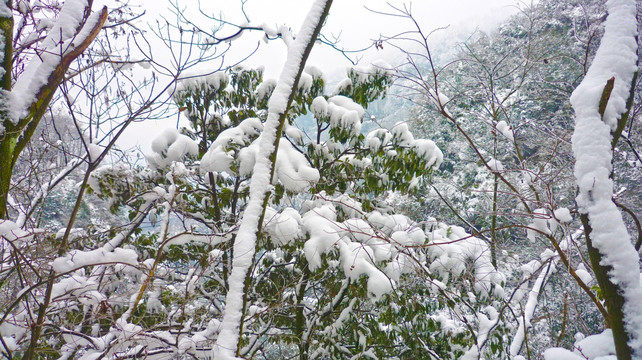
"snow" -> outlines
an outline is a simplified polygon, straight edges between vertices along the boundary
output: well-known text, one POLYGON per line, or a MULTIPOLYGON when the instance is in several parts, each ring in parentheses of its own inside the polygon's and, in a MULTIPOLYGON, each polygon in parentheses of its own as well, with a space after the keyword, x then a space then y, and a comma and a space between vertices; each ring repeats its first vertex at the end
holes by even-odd
POLYGON ((60 63, 62 57, 75 49, 76 45, 81 43, 88 36, 90 31, 99 20, 100 12, 93 12, 82 27, 82 22, 85 9, 88 5, 87 0, 66 0, 63 5, 53 26, 41 44, 43 51, 31 58, 24 71, 14 84, 10 94, 10 105, 11 121, 15 124, 28 114, 30 105, 34 102, 39 91, 48 82, 49 77, 60 63), (77 35, 76 30, 80 29, 77 35))
POLYGON ((161 294, 161 290, 163 289, 164 281, 160 279, 155 279, 152 284, 152 291, 148 292, 150 293, 146 302, 146 311, 153 313, 166 313, 166 308, 161 302, 160 298, 161 294))
POLYGON ((575 343, 574 348, 574 353, 587 357, 590 359, 594 359, 598 357, 610 355, 615 355, 615 347, 613 339, 613 335, 611 329, 605 329, 602 333, 589 336, 575 343))
POLYGON ((327 116, 328 112, 328 104, 324 96, 319 96, 314 99, 313 100, 310 106, 310 110, 314 113, 316 117, 321 118, 323 118, 327 116))
POLYGON ((576 274, 584 284, 589 285, 593 279, 592 275, 588 272, 584 264, 579 264, 576 270, 575 271, 576 274))
POLYGON ((552 235, 551 227, 552 225, 551 220, 552 220, 546 209, 537 209, 533 211, 533 219, 531 224, 529 224, 529 227, 540 233, 548 235, 552 235))
POLYGON ((562 208, 564 207, 560 208, 559 208, 554 211, 554 215, 555 219, 559 221, 561 223, 569 223, 572 221, 572 217, 570 212, 568 208, 562 208))
POLYGON ((461 358, 461 360, 475 360, 480 358, 479 350, 478 350, 477 346, 474 346, 467 350, 461 358))
POLYGON ((219 244, 226 241, 230 240, 232 236, 231 234, 227 234, 220 236, 214 235, 198 234, 184 233, 173 236, 166 241, 163 250, 168 251, 170 245, 182 245, 192 243, 199 243, 206 244, 212 246, 219 244))
POLYGON ((486 306, 483 310, 477 313, 477 318, 479 326, 477 334, 477 340, 476 345, 471 347, 464 355, 461 359, 471 359, 469 360, 479 359, 479 349, 482 348, 488 337, 490 330, 496 325, 499 320, 499 313, 494 307, 490 306, 486 306))
POLYGON ((309 65, 310 66, 306 66, 304 70, 305 73, 313 77, 311 78, 318 79, 324 79, 324 75, 322 71, 319 68, 315 66, 309 65))
POLYGON ((445 108, 445 107, 448 103, 451 100, 442 92, 444 91, 439 91, 439 93, 432 89, 429 89, 429 92, 430 98, 434 105, 439 109, 445 108))
POLYGON ((301 75, 301 76, 297 85, 298 90, 307 92, 311 89, 313 82, 313 77, 305 72, 304 71, 301 75))
POLYGON ((531 290, 528 294, 528 298, 523 310, 523 314, 517 318, 518 324, 518 328, 510 345, 510 352, 511 356, 517 356, 519 353, 525 338, 527 330, 532 326, 531 322, 537 305, 538 305, 538 299, 540 292, 545 284, 546 278, 551 270, 554 269, 555 265, 559 258, 554 258, 547 266, 547 267, 541 270, 531 290))
MULTIPOLYGON (((399 253, 389 262, 384 269, 384 273, 393 281, 398 282, 402 274, 411 272, 414 269, 413 262, 409 256, 402 253, 399 253)), ((370 244, 375 248, 375 255, 380 253, 383 255, 379 255, 377 260, 389 258, 392 253, 393 255, 393 249, 384 242, 371 241, 370 244)))
POLYGON ((396 252, 392 250, 394 243, 401 249, 425 243, 425 234, 404 216, 386 216, 379 213, 373 215, 383 220, 378 224, 383 226, 390 225, 395 229, 389 241, 384 240, 377 234, 379 229, 373 228, 371 224, 359 218, 350 218, 343 222, 336 222, 336 209, 333 204, 338 203, 346 214, 356 216, 361 213, 361 205, 343 194, 330 201, 322 201, 317 203, 317 207, 308 209, 302 219, 303 228, 310 238, 304 243, 304 251, 310 270, 314 270, 321 266, 322 262, 321 255, 328 252, 332 249, 338 248, 340 255, 339 263, 345 275, 350 279, 355 280, 364 275, 368 277, 367 284, 368 293, 376 300, 388 292, 392 291, 394 279, 398 279, 400 274, 410 270, 406 265, 405 255, 401 254, 393 259, 396 252), (385 267, 385 271, 381 271, 379 265, 388 260, 393 260, 385 267), (395 221, 402 227, 394 226, 395 221))
POLYGON ((381 59, 378 59, 371 62, 370 73, 383 73, 387 75, 392 75, 394 68, 390 64, 385 61, 381 59))
POLYGON ((288 124, 286 127, 285 132, 288 138, 292 139, 295 143, 299 145, 303 145, 303 140, 304 134, 301 130, 294 126, 292 126, 288 124))
POLYGON ((187 136, 179 133, 175 128, 167 128, 157 137, 152 142, 152 153, 146 156, 147 161, 151 167, 158 170, 167 167, 173 162, 182 160, 185 156, 189 155, 196 156, 198 153, 198 144, 187 136))
POLYGON ((3 336, 2 341, 3 339, 4 344, 6 344, 7 349, 11 351, 14 351, 18 349, 18 345, 14 337, 4 336, 3 336))
POLYGON ((229 77, 226 72, 221 71, 206 75, 201 72, 187 72, 178 80, 176 89, 175 96, 179 96, 185 92, 196 92, 211 89, 218 92, 221 88, 225 88, 229 82, 229 77))
POLYGON ((408 218, 404 216, 399 214, 395 214, 391 215, 384 214, 378 211, 375 211, 367 215, 368 220, 375 226, 384 232, 390 234, 395 231, 399 230, 403 230, 414 225, 408 218))
POLYGON ((567 349, 561 348, 551 348, 544 351, 543 355, 545 360, 586 360, 586 358, 575 354, 567 349))
POLYGON ((403 122, 399 122, 389 131, 385 129, 376 129, 368 133, 365 138, 365 144, 371 151, 376 152, 380 150, 388 148, 386 155, 390 157, 397 157, 397 152, 389 148, 394 145, 411 148, 417 155, 425 161, 427 167, 439 168, 443 160, 443 154, 433 141, 426 139, 415 139, 409 129, 407 124, 403 122))
MULTIPOLYGON (((235 127, 227 129, 220 134, 203 157, 200 166, 202 172, 224 172, 230 174, 235 174, 231 167, 236 163, 238 164, 238 175, 247 176, 251 174, 256 164, 256 160, 259 155, 259 140, 254 141, 248 146, 252 138, 259 134, 263 126, 258 118, 248 118, 235 127), (247 146, 240 149, 237 155, 235 148, 239 146, 247 146)), ((288 191, 300 192, 319 180, 319 172, 309 164, 305 156, 298 151, 288 141, 282 141, 278 149, 275 170, 275 181, 279 180, 288 191)), ((292 131, 288 132, 295 137, 303 136, 292 131)))
POLYGON ((410 131, 409 132, 408 125, 404 122, 399 122, 391 129, 391 133, 393 136, 394 141, 398 144, 402 146, 410 146, 414 143, 414 138, 410 131))
MULTIPOLYGON (((345 129, 356 135, 361 131, 361 121, 365 112, 361 106, 345 96, 336 95, 327 100, 327 111, 330 117, 330 124, 332 127, 345 129)), ((318 106, 323 107, 323 103, 318 106)))
POLYGON ((54 301, 59 301, 65 298, 74 299, 85 305, 96 305, 107 298, 98 291, 98 283, 94 280, 78 275, 74 275, 63 279, 53 285, 51 299, 54 301))
MULTIPOLYGON (((247 146, 260 132, 264 126, 258 118, 249 118, 242 121, 238 126, 227 129, 220 133, 201 160, 201 171, 206 172, 226 172, 230 174, 234 173, 231 168, 235 159, 235 154, 234 147, 247 146)), ((249 172, 249 168, 253 167, 254 163, 254 154, 247 150, 239 155, 241 161, 240 168, 245 169, 242 173, 249 172), (249 165, 242 164, 249 161, 249 165)))
POLYGON ((95 143, 91 143, 87 145, 87 148, 90 161, 93 162, 97 161, 104 150, 105 149, 95 143))
POLYGON ((642 357, 642 309, 639 305, 639 301, 642 297, 642 289, 640 282, 638 255, 633 246, 620 212, 612 201, 613 191, 613 184, 610 178, 612 157, 611 144, 611 131, 616 128, 618 119, 625 110, 633 75, 637 68, 637 49, 636 0, 612 0, 607 3, 608 15, 605 25, 605 31, 595 57, 584 79, 571 96, 571 103, 575 112, 576 124, 572 140, 572 146, 576 161, 575 168, 575 175, 579 190, 576 200, 580 212, 587 214, 592 228, 591 237, 594 245, 603 256, 602 264, 613 268, 609 274, 610 280, 620 288, 625 301, 623 310, 626 330, 633 337, 629 343, 636 358, 642 357), (600 115, 598 105, 607 80, 615 77, 614 87, 606 108, 603 120, 600 115))
POLYGON ((382 143, 381 139, 373 135, 374 132, 372 132, 367 135, 366 141, 366 145, 370 150, 374 152, 378 151, 381 147, 382 143))
POLYGON ((19 243, 30 240, 33 236, 33 234, 21 229, 19 225, 9 220, 0 219, 0 238, 2 238, 2 241, 6 241, 13 242, 15 246, 19 246, 19 243))
POLYGON ((376 152, 384 146, 389 144, 393 136, 388 130, 384 129, 376 129, 367 134, 366 138, 365 143, 371 151, 376 152))
POLYGON ((339 82, 336 87, 334 94, 346 93, 347 92, 352 88, 352 82, 350 78, 345 78, 339 82))
POLYGON ((349 303, 341 312, 333 324, 330 325, 323 330, 323 334, 327 336, 336 336, 338 331, 342 326, 343 322, 349 319, 353 310, 354 305, 356 304, 357 298, 352 298, 349 303))
POLYGON ((276 86, 276 80, 274 79, 265 79, 259 86, 257 90, 257 96, 258 100, 264 100, 268 98, 271 94, 276 86))
POLYGON ((513 132, 509 125, 504 121, 502 120, 497 123, 496 128, 500 133, 510 141, 514 141, 514 137, 513 132))
MULTIPOLYGON (((255 142, 247 147, 241 149, 238 154, 239 168, 238 175, 245 176, 249 176, 251 175, 255 165, 258 152, 258 144, 255 142)), ((201 171, 220 169, 225 172, 232 174, 233 172, 230 168, 232 163, 228 156, 223 153, 219 153, 218 156, 223 162, 216 163, 216 158, 213 153, 212 158, 208 158, 204 168, 202 161, 201 163, 201 171), (211 165, 216 164, 218 165, 211 165)))
POLYGON ((310 270, 314 270, 321 266, 321 255, 331 248, 335 244, 339 243, 340 237, 339 232, 340 228, 336 222, 336 210, 331 204, 326 204, 305 213, 302 220, 306 230, 311 236, 304 244, 304 252, 309 265, 310 270))
POLYGON ((260 28, 264 31, 266 35, 272 38, 276 36, 277 36, 278 31, 275 29, 264 23, 259 26, 259 28, 260 28))
POLYGON ((404 230, 398 230, 392 233, 390 237, 393 241, 402 246, 405 247, 419 246, 424 244, 426 236, 422 229, 418 227, 411 227, 404 230))
POLYGON ((589 336, 585 338, 581 337, 575 342, 573 352, 562 348, 555 348, 547 349, 544 353, 545 360, 615 360, 615 348, 611 329, 605 329, 602 333, 589 336))
POLYGON ((441 151, 433 141, 426 139, 418 139, 413 142, 412 146, 415 151, 419 156, 423 157, 429 167, 439 168, 439 167, 443 160, 443 154, 441 151))
POLYGON ((283 210, 280 214, 276 214, 269 218, 266 216, 268 227, 272 236, 272 242, 277 246, 285 245, 290 243, 296 239, 302 236, 301 226, 302 224, 302 219, 298 211, 290 207, 283 210))
MULTIPOLYGON (((492 287, 501 287, 501 283, 504 279, 503 275, 492 266, 488 245, 483 241, 466 233, 462 227, 452 226, 437 222, 428 236, 429 254, 431 261, 429 267, 430 271, 440 275, 442 279, 448 280, 450 275, 459 276, 466 270, 469 261, 473 263, 475 276, 474 290, 482 296, 488 296, 492 287)), ((501 290, 497 294, 502 294, 501 290)))
POLYGON ((63 7, 57 18, 56 24, 48 34, 47 38, 43 41, 43 45, 49 48, 59 46, 61 42, 74 36, 77 28, 71 25, 75 25, 78 26, 83 18, 84 12, 89 3, 85 0, 68 0, 64 2, 63 7))
POLYGON ((368 272, 367 270, 368 278, 367 285, 368 293, 372 295, 375 301, 379 299, 384 295, 392 291, 393 285, 392 281, 388 277, 384 272, 382 272, 375 267, 368 267, 368 272))
POLYGON ((133 249, 127 249, 117 248, 112 251, 108 251, 103 248, 89 251, 72 250, 67 255, 55 259, 52 263, 53 270, 59 274, 69 272, 86 266, 113 263, 119 263, 134 266, 138 266, 138 254, 133 249))
POLYGON ((492 158, 490 158, 487 163, 487 166, 492 170, 490 171, 496 172, 503 171, 504 169, 503 164, 499 160, 492 158))
POLYGON ((315 40, 313 38, 315 30, 321 25, 325 8, 330 5, 329 0, 316 0, 305 20, 301 30, 294 41, 288 44, 288 52, 286 62, 278 82, 268 102, 268 116, 258 143, 259 149, 251 181, 249 200, 241 222, 233 249, 232 269, 229 278, 229 288, 225 301, 225 308, 220 332, 213 350, 213 357, 222 360, 234 359, 239 337, 239 329, 243 315, 243 301, 245 290, 244 285, 245 277, 253 263, 257 238, 256 231, 261 227, 260 220, 264 211, 263 204, 268 191, 271 187, 271 178, 272 164, 270 160, 270 156, 278 145, 279 134, 277 132, 280 122, 280 115, 285 113, 289 104, 288 100, 294 88, 297 75, 303 70, 304 62, 304 52, 315 40))
POLYGON ((357 242, 353 242, 343 239, 345 240, 339 242, 341 264, 346 275, 352 280, 356 280, 363 274, 368 274, 374 266, 373 265, 374 254, 371 248, 357 242))
POLYGON ((280 144, 276 161, 276 168, 275 175, 279 181, 283 184, 286 189, 293 192, 300 192, 319 181, 320 176, 319 171, 315 168, 311 167, 304 155, 296 150, 289 142, 283 140, 280 144))
POLYGON ((352 85, 352 81, 354 81, 356 85, 361 85, 374 80, 375 76, 381 76, 390 77, 393 72, 392 66, 382 60, 376 60, 367 66, 354 66, 348 70, 349 78, 342 81, 337 88, 337 93, 343 90, 349 90, 352 85))
MULTIPOLYGON (((367 281, 368 292, 377 300, 392 290, 402 274, 413 267, 411 258, 402 252, 405 248, 422 245, 426 242, 426 234, 406 218, 375 212, 365 220, 360 204, 346 195, 299 212, 294 206, 278 210, 270 209, 266 212, 265 227, 276 247, 310 236, 303 251, 311 269, 320 267, 326 261, 322 257, 329 252, 339 253, 341 260, 336 262, 336 269, 350 279, 359 279, 367 281), (342 222, 337 222, 337 212, 350 218, 342 222)), ((251 237, 252 225, 258 223, 257 210, 262 200, 260 195, 271 189, 271 185, 280 180, 288 190, 301 192, 318 179, 318 171, 310 167, 306 159, 287 142, 283 141, 278 148, 274 179, 269 179, 269 169, 262 157, 269 154, 269 140, 273 140, 274 118, 273 111, 263 134, 257 141, 250 141, 264 129, 259 119, 251 119, 221 137, 225 140, 209 149, 210 159, 204 159, 202 166, 203 171, 232 172, 232 161, 239 161, 239 173, 246 175, 254 174, 252 181, 252 194, 234 252, 232 281, 226 302, 225 317, 215 353, 222 358, 230 358, 239 335, 238 322, 243 315, 238 300, 244 290, 241 279, 251 269, 256 243, 251 237), (238 154, 229 151, 229 145, 239 145, 238 154)), ((500 284, 500 274, 490 266, 488 248, 484 242, 466 234, 459 228, 437 225, 430 237, 430 268, 443 274, 443 281, 432 281, 435 289, 448 289, 448 279, 467 270, 474 263, 474 289, 470 289, 469 297, 474 298, 473 290, 479 293, 489 295, 491 286, 500 284)), ((431 165, 439 166, 443 156, 434 143, 428 140, 414 140, 406 124, 400 124, 391 131, 379 130, 369 133, 365 143, 372 150, 384 149, 394 141, 410 147, 431 165)), ((348 102, 340 104, 342 97, 325 98, 319 96, 315 101, 313 112, 324 115, 342 113, 336 117, 335 125, 355 131, 361 122, 363 109, 348 102)), ((68 272, 98 260, 102 263, 111 259, 137 266, 137 258, 118 249, 112 252, 73 252, 53 263, 58 272, 68 272)), ((151 145, 165 165, 197 151, 196 143, 172 129, 151 145)), ((54 296, 60 299, 66 296, 86 296, 86 302, 94 305, 101 297, 91 293, 96 284, 76 272, 61 280, 54 288, 54 296)), ((220 323, 212 319, 214 329, 198 336, 170 337, 181 353, 193 351, 199 339, 215 339, 220 323)), ((497 317, 497 311, 489 306, 469 318, 479 323, 478 343, 483 342, 497 317)), ((178 245, 196 241, 212 245, 220 238, 186 234, 167 239, 166 245, 178 245)), ((158 299, 163 282, 156 279, 147 301, 147 310, 152 312, 162 308, 158 299)), ((142 329, 123 321, 118 326, 124 339, 134 337, 142 329)), ((554 211, 554 218, 560 222, 572 221, 569 209, 561 208, 554 211)), ((150 201, 168 197, 168 192, 160 187, 146 199, 150 201)), ((285 134, 296 141, 303 134, 294 127, 285 126, 285 134)), ((358 302, 352 300, 349 309, 342 311, 338 324, 349 321, 351 308, 358 302)), ((590 275, 581 264, 576 271, 581 278, 591 280, 590 275)), ((188 289, 194 286, 194 270, 190 269, 188 289)), ((530 274, 542 265, 539 260, 529 266, 530 274)), ((549 222, 537 220, 541 222, 537 227, 549 231, 549 222)), ((477 357, 480 349, 472 349, 466 355, 477 357)), ((224 80, 213 77, 210 82, 220 85, 224 80)), ((280 103, 275 100, 270 103, 278 110, 280 103)), ((0 223, 0 229, 9 228, 8 224, 0 223)), ((548 355, 553 356, 561 351, 552 350, 548 355)), ((358 343, 366 344, 363 334, 358 343)), ((299 84, 310 82, 305 76, 299 84)), ((396 151, 384 152, 395 157, 396 151)), ((529 295, 528 311, 532 309, 529 295)), ((523 325, 525 332, 528 325, 526 321, 523 325)), ((271 93, 274 86, 263 94, 271 93)))

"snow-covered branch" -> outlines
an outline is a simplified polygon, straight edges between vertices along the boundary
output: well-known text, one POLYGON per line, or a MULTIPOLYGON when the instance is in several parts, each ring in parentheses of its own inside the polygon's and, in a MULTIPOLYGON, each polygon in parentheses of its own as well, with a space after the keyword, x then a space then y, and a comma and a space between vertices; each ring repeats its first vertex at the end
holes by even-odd
POLYGON ((639 256, 632 243, 621 214, 613 200, 612 160, 613 156, 613 138, 620 120, 628 110, 627 105, 634 76, 637 70, 637 43, 636 0, 611 0, 607 4, 609 14, 606 21, 605 32, 598 50, 585 78, 572 95, 571 102, 576 115, 575 129, 572 140, 575 157, 575 176, 579 191, 577 202, 585 228, 589 250, 596 277, 605 297, 607 308, 611 316, 611 323, 619 359, 642 358, 642 307, 638 306, 642 295, 642 287, 640 283, 639 256))
POLYGON ((263 218, 271 185, 279 142, 286 119, 286 115, 292 101, 307 59, 332 4, 332 0, 316 0, 307 16, 295 41, 289 47, 286 61, 281 75, 268 104, 268 117, 259 140, 259 153, 254 170, 250 187, 250 199, 234 244, 234 255, 229 282, 230 289, 226 296, 226 307, 220 333, 214 351, 214 357, 224 359, 233 359, 239 348, 239 331, 242 327, 245 301, 246 277, 253 263, 257 238, 263 218))

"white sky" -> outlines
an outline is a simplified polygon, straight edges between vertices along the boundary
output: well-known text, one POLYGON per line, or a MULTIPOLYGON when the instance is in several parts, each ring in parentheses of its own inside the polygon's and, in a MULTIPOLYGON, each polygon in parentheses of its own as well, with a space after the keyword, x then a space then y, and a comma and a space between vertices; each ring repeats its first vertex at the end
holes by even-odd
MULTIPOLYGON (((347 50, 361 49, 370 45, 373 39, 378 39, 381 34, 390 36, 409 29, 412 25, 409 20, 377 14, 366 9, 391 13, 392 9, 387 3, 397 7, 412 6, 412 12, 424 30, 429 31, 439 28, 449 26, 448 30, 436 33, 435 40, 446 37, 453 32, 461 32, 472 33, 475 29, 488 30, 504 18, 517 11, 517 0, 421 0, 412 2, 396 0, 334 0, 329 17, 322 32, 328 37, 338 36, 340 40, 339 46, 347 50)), ((284 24, 297 32, 313 1, 309 0, 248 0, 245 9, 252 25, 266 24, 275 28, 284 24)), ((265 65, 267 77, 278 77, 282 64, 285 59, 285 46, 278 40, 263 45, 257 55, 253 57, 246 63, 250 66, 265 65)), ((326 73, 340 72, 342 76, 345 72, 345 67, 350 65, 342 55, 327 46, 316 46, 307 64, 319 67, 326 73)), ((206 1, 202 1, 204 12, 217 15, 222 12, 227 20, 234 23, 242 23, 245 19, 240 10, 240 1, 218 0, 205 5, 206 1)), ((384 56, 391 64, 395 55, 387 49, 380 51, 372 49, 364 54, 352 56, 364 56, 364 63, 384 56)), ((235 47, 244 44, 249 48, 255 44, 262 35, 257 34, 243 36, 235 47)), ((184 0, 188 10, 195 10, 196 4, 184 0)))
MULTIPOLYGON (((368 46, 382 34, 389 36, 411 29, 412 24, 409 20, 373 13, 364 7, 385 13, 393 11, 389 4, 397 7, 412 6, 412 12, 419 24, 428 32, 441 27, 449 27, 430 38, 435 42, 452 41, 456 35, 469 34, 477 30, 488 31, 511 14, 517 12, 518 0, 417 0, 413 2, 396 0, 334 0, 329 17, 322 31, 327 37, 338 36, 340 41, 338 46, 348 50, 360 49, 368 46)), ((275 28, 287 24, 296 34, 313 0, 248 0, 244 7, 252 25, 265 24, 275 28)), ((286 56, 286 48, 281 40, 273 40, 266 44, 259 40, 264 36, 258 32, 244 35, 233 43, 233 49, 226 58, 229 63, 244 56, 260 42, 259 51, 243 64, 250 67, 265 66, 265 78, 277 78, 286 56)), ((327 46, 317 43, 307 64, 320 68, 331 83, 345 77, 347 67, 351 65, 343 55, 327 46)), ((144 151, 148 151, 150 141, 166 127, 176 126, 176 118, 165 121, 158 121, 151 124, 135 124, 119 143, 125 149, 139 144, 144 151), (141 133, 145 134, 145 138, 139 138, 141 133)), ((219 17, 221 13, 228 22, 239 24, 246 20, 241 11, 241 0, 201 0, 202 12, 219 17)), ((360 65, 368 65, 372 60, 382 59, 393 65, 403 60, 399 52, 384 44, 384 50, 371 49, 363 53, 353 54, 352 58, 361 57, 360 65)), ((214 27, 198 11, 198 0, 180 0, 190 18, 205 28, 214 27)), ((159 2, 142 0, 147 11, 146 20, 154 23, 158 14, 168 14, 165 7, 158 7, 159 2)), ((231 27, 223 34, 234 32, 231 27)))

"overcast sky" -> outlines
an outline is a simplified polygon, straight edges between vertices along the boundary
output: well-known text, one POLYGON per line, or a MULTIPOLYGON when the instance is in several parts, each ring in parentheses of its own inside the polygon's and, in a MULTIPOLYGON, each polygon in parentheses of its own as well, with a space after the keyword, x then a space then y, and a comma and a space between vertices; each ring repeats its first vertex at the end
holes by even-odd
MULTIPOLYGON (((470 34, 477 30, 488 31, 497 26, 501 20, 518 11, 518 0, 421 0, 413 2, 396 0, 334 0, 329 17, 322 31, 326 37, 339 37, 338 46, 347 50, 354 50, 366 47, 381 35, 390 36, 412 28, 412 23, 407 19, 382 15, 369 10, 381 12, 394 12, 390 5, 403 8, 404 4, 411 7, 413 15, 425 31, 448 27, 431 38, 434 43, 443 41, 454 42, 453 47, 462 34, 470 34)), ((247 0, 244 9, 252 25, 264 24, 276 28, 282 25, 290 27, 294 32, 299 30, 313 0, 247 0)), ((266 43, 261 42, 262 34, 250 33, 233 42, 233 49, 225 60, 228 64, 246 56, 260 42, 260 49, 244 63, 248 67, 265 66, 265 78, 278 78, 286 55, 286 47, 280 39, 266 43)), ((338 81, 345 76, 347 67, 352 64, 342 55, 328 46, 318 44, 314 49, 307 63, 321 69, 330 83, 338 81)), ((136 124, 125 135, 120 144, 125 149, 139 144, 144 151, 149 151, 150 134, 160 133, 164 128, 176 125, 175 118, 170 121, 159 121, 152 124, 136 124), (138 137, 142 133, 146 134, 144 139, 138 137)), ((212 1, 200 1, 204 13, 225 19, 231 23, 239 24, 245 21, 239 0, 216 0, 212 1)), ((393 65, 401 61, 401 55, 391 47, 384 45, 384 50, 370 49, 362 53, 352 55, 352 59, 361 58, 360 65, 366 65, 375 60, 384 60, 393 65)), ((214 24, 199 13, 197 0, 179 0, 189 18, 205 28, 212 28, 214 24)), ((160 14, 168 15, 167 7, 158 6, 162 1, 154 2, 154 7, 148 7, 149 2, 141 0, 147 11, 146 20, 153 23, 160 14)), ((235 30, 230 27, 227 33, 231 33, 235 30)))
MULTIPOLYGON (((518 0, 421 0, 412 2, 395 0, 335 0, 322 33, 328 37, 337 36, 341 42, 337 45, 347 50, 361 49, 370 45, 373 39, 378 39, 381 34, 390 36, 409 29, 412 25, 409 20, 377 14, 367 9, 383 12, 394 12, 390 5, 402 8, 404 4, 411 7, 413 14, 424 30, 429 31, 444 27, 450 27, 434 36, 435 42, 453 33, 472 32, 476 29, 487 30, 496 25, 500 20, 517 11, 518 0)), ((275 27, 285 24, 296 32, 299 28, 310 7, 312 0, 248 0, 244 8, 252 25, 266 24, 275 27)), ((285 57, 285 47, 281 41, 273 41, 262 46, 258 54, 248 61, 248 65, 265 65, 267 77, 277 77, 285 57)), ((321 68, 326 73, 344 73, 344 68, 350 64, 341 54, 327 46, 316 46, 308 63, 321 68)), ((240 23, 245 20, 238 1, 220 0, 210 2, 202 1, 203 11, 209 14, 224 14, 225 19, 233 23, 240 23)), ((363 62, 383 57, 389 62, 393 63, 395 54, 387 48, 382 51, 373 49, 361 54, 353 54, 353 58, 363 56, 363 62)), ((260 35, 247 34, 235 46, 241 49, 244 45, 248 48, 257 43, 260 35)), ((187 9, 191 11, 196 9, 194 1, 185 1, 187 9)))

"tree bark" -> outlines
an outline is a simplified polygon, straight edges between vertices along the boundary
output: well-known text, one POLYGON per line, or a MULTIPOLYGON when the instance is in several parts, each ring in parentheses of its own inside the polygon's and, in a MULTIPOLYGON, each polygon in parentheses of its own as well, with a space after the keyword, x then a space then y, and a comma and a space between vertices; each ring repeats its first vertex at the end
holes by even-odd
MULTIPOLYGON (((85 51, 98 35, 107 19, 107 7, 102 7, 97 20, 92 26, 84 38, 78 38, 77 45, 71 44, 73 48, 64 54, 60 54, 60 61, 50 72, 47 77, 47 81, 37 90, 32 103, 28 105, 27 113, 23 118, 13 119, 8 107, 10 101, 9 96, 22 96, 26 94, 10 94, 12 87, 12 41, 13 21, 12 17, 0 17, 0 28, 3 32, 4 42, 4 57, 2 63, 4 71, 0 84, 3 92, 0 96, 0 122, 4 128, 4 133, 0 132, 0 219, 5 219, 7 215, 7 203, 13 169, 21 152, 29 142, 39 123, 46 111, 58 87, 63 80, 66 72, 73 61, 85 51)), ((80 34, 87 25, 91 8, 92 1, 87 1, 86 15, 75 34, 80 34)), ((9 7, 11 1, 5 0, 9 7)))
POLYGON ((623 221, 621 212, 613 201, 613 183, 612 162, 614 149, 628 118, 635 90, 637 59, 636 1, 630 0, 607 2, 608 13, 604 34, 599 48, 586 76, 570 98, 576 115, 575 128, 572 141, 575 158, 575 173, 578 190, 577 202, 592 268, 604 299, 609 316, 617 358, 621 360, 638 359, 642 357, 642 312, 638 302, 642 297, 642 289, 639 276, 639 258, 623 221))
POLYGON ((271 184, 274 175, 277 152, 282 131, 287 120, 287 114, 297 90, 297 86, 306 62, 330 9, 333 0, 316 0, 306 18, 296 39, 289 44, 288 56, 279 80, 268 104, 268 117, 259 141, 259 150, 250 185, 250 197, 234 245, 233 252, 232 267, 229 279, 229 290, 226 296, 226 306, 220 332, 213 350, 214 358, 225 360, 239 358, 242 345, 242 337, 248 289, 251 284, 251 270, 254 265, 254 258, 268 201, 271 184))
MULTIPOLYGON (((0 80, 0 219, 6 219, 7 198, 10 187, 10 183, 12 168, 9 161, 15 145, 16 139, 10 117, 8 106, 8 94, 11 90, 12 82, 11 76, 12 72, 13 42, 13 28, 14 22, 12 16, 2 16, 0 19, 0 30, 3 43, 2 54, 2 69, 4 72, 0 80)), ((7 8, 11 11, 12 0, 3 0, 7 8)))

